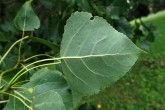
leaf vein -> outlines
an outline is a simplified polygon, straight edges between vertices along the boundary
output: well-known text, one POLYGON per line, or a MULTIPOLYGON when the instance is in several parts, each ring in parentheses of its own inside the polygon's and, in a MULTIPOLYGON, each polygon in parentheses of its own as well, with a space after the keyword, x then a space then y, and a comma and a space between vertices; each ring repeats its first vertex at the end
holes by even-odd
POLYGON ((68 56, 60 57, 60 59, 76 59, 83 58, 81 59, 85 58, 88 58, 97 57, 95 58, 99 57, 112 56, 121 56, 130 55, 137 54, 140 52, 135 52, 137 53, 121 53, 123 54, 120 53, 108 54, 95 55, 91 55, 77 56, 68 56))
POLYGON ((86 21, 82 24, 83 25, 79 27, 81 28, 77 29, 78 30, 74 33, 76 34, 72 34, 74 35, 70 38, 70 42, 69 40, 67 47, 66 45, 65 50, 63 54, 64 56, 66 54, 70 44, 71 44, 71 43, 73 39, 81 30, 88 21, 86 21))
POLYGON ((64 61, 64 62, 70 71, 75 77, 81 81, 86 85, 89 86, 86 82, 75 74, 69 66, 65 60, 64 61))
POLYGON ((83 60, 84 59, 80 59, 86 68, 94 74, 104 77, 106 76, 103 75, 93 71, 83 60))
POLYGON ((91 52, 90 53, 91 56, 93 52, 94 51, 97 44, 107 38, 107 36, 101 39, 95 43, 91 52))
POLYGON ((102 58, 103 62, 108 66, 116 70, 116 71, 123 72, 121 69, 118 69, 113 66, 109 64, 102 58))

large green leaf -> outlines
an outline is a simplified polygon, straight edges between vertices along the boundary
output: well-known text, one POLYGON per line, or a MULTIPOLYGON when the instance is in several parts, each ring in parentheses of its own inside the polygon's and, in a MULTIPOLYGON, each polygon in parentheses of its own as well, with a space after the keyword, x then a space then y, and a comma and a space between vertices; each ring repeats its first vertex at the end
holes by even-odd
POLYGON ((14 20, 15 25, 19 30, 26 31, 32 31, 39 28, 40 26, 40 21, 39 19, 34 12, 31 5, 32 0, 30 0, 26 2, 25 3, 18 12, 14 20))
MULTIPOLYGON (((72 90, 81 96, 85 96, 92 95, 99 92, 102 89, 108 87, 124 75, 134 64, 137 59, 139 54, 142 51, 134 45, 125 35, 117 31, 101 17, 95 17, 91 20, 92 16, 90 13, 84 12, 74 12, 69 19, 66 24, 62 42, 60 54, 62 59, 62 68, 65 75, 68 83, 72 90)), ((79 99, 74 99, 77 100, 79 99)))
MULTIPOLYGON (((17 91, 23 95, 25 97, 32 101, 32 103, 27 103, 32 109, 37 110, 45 110, 45 108, 47 108, 46 110, 72 110, 73 108, 71 95, 68 90, 68 85, 67 85, 65 80, 64 79, 61 75, 63 75, 58 71, 53 71, 46 68, 44 68, 39 70, 30 78, 30 82, 27 83, 19 87, 24 89, 18 89, 17 91)), ((10 97, 10 98, 9 102, 5 108, 5 110, 10 110, 10 108, 20 105, 20 108, 17 110, 27 110, 27 107, 21 102, 18 99, 10 97)), ((19 93, 18 95, 17 93, 16 95, 20 97, 19 93)), ((23 100, 25 100, 24 97, 23 100)))

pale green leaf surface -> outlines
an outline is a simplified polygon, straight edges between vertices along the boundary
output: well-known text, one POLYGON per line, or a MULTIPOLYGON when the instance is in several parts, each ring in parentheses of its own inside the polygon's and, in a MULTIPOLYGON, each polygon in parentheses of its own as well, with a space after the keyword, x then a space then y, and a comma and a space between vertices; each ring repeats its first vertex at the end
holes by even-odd
POLYGON ((61 46, 61 50, 60 54, 62 59, 62 68, 65 75, 68 83, 72 90, 83 96, 94 95, 92 94, 97 93, 102 89, 111 85, 125 74, 134 64, 137 59, 139 54, 142 51, 134 45, 125 35, 117 31, 101 17, 96 17, 92 20, 90 20, 92 16, 90 13, 84 12, 74 12, 69 19, 66 24, 62 42, 61 46))
POLYGON ((18 12, 14 20, 14 23, 17 28, 22 31, 34 31, 34 30, 39 28, 40 26, 40 21, 39 19, 34 12, 32 8, 31 3, 32 1, 30 0, 26 2, 25 3, 18 12))
POLYGON ((33 108, 35 110, 66 110, 65 106, 63 102, 62 97, 56 92, 51 90, 46 92, 45 92, 41 94, 34 96, 33 105, 34 105, 33 108))

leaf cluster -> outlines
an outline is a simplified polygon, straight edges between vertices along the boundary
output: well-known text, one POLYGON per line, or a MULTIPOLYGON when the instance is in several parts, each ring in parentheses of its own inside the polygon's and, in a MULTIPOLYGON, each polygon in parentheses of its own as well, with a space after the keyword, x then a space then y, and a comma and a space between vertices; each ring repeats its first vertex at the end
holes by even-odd
POLYGON ((60 110, 68 110, 79 109, 79 106, 87 102, 84 99, 96 94, 110 86, 127 73, 134 64, 142 51, 132 42, 134 38, 132 29, 127 19, 127 16, 130 10, 130 4, 125 0, 114 0, 106 1, 90 0, 92 1, 84 0, 68 0, 64 1, 60 0, 37 0, 32 3, 32 0, 26 1, 23 5, 23 1, 17 2, 10 0, 5 1, 1 0, 2 10, 0 16, 4 16, 0 20, 0 79, 0 102, 0 106, 7 110, 13 109, 16 110, 53 110, 51 109, 60 110), (14 10, 10 10, 12 6, 14 10))

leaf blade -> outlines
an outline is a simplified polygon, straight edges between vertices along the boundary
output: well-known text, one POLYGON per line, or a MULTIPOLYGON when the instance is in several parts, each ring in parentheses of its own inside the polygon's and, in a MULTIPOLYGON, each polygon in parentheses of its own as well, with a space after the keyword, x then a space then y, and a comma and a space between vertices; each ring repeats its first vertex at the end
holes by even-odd
POLYGON ((14 23, 17 28, 22 31, 34 31, 34 30, 39 28, 40 26, 40 21, 39 19, 34 12, 32 8, 31 3, 32 1, 30 0, 28 2, 27 0, 18 12, 15 18, 14 19, 14 23))
POLYGON ((99 17, 95 17, 91 20, 92 15, 88 13, 84 12, 77 12, 72 14, 67 23, 65 27, 63 38, 61 45, 61 49, 60 53, 62 60, 62 68, 65 75, 68 83, 72 90, 77 93, 81 96, 85 96, 92 95, 99 92, 100 90, 109 86, 122 77, 133 65, 137 59, 139 54, 142 51, 132 43, 124 34, 120 33, 107 23, 104 19, 99 17), (78 18, 78 21, 74 20, 78 18))

